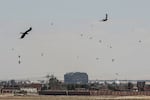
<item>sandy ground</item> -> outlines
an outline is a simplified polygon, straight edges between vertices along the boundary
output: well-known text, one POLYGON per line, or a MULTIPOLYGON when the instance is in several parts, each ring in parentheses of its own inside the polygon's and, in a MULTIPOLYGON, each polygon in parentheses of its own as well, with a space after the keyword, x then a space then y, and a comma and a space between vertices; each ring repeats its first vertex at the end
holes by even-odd
POLYGON ((150 96, 117 96, 119 97, 113 96, 9 96, 11 95, 7 96, 6 95, 4 96, 0 96, 0 100, 150 100, 150 96))

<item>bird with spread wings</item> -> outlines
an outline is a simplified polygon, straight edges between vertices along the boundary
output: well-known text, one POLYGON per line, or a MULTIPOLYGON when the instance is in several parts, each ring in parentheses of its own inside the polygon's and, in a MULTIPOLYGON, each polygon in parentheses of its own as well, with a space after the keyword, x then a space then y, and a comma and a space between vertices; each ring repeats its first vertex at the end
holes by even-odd
POLYGON ((23 33, 20 34, 22 34, 20 38, 21 39, 22 39, 26 36, 24 35, 27 35, 29 31, 30 32, 32 29, 32 28, 31 26, 28 30, 23 33))
POLYGON ((108 14, 106 12, 106 16, 105 19, 100 20, 104 22, 108 20, 108 14))

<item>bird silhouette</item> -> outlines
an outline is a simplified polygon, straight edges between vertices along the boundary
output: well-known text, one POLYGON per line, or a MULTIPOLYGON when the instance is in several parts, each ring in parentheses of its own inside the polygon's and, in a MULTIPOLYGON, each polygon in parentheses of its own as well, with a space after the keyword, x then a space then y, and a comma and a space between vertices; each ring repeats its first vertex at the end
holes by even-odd
POLYGON ((96 60, 97 60, 101 59, 97 57, 96 60))
POLYGON ((18 63, 19 64, 22 62, 19 60, 18 63))
POLYGON ((143 41, 139 40, 139 44, 140 43, 143 41))
POLYGON ((49 24, 52 26, 55 24, 52 22, 49 24))
POLYGON ((32 29, 32 28, 31 26, 28 30, 23 33, 20 34, 22 34, 20 38, 21 39, 23 39, 24 38, 27 33, 28 35, 28 31, 29 33, 32 29))
POLYGON ((116 60, 113 58, 112 61, 113 62, 116 60))
POLYGON ((93 37, 89 37, 89 39, 93 39, 93 37))
POLYGON ((19 54, 18 56, 19 60, 21 56, 19 54))
POLYGON ((21 63, 21 59, 20 61, 21 56, 19 54, 18 56, 19 60, 18 61, 19 65, 21 63))
POLYGON ((100 20, 104 22, 108 20, 108 14, 106 12, 106 16, 105 19, 100 20))
POLYGON ((83 35, 84 34, 80 34, 81 38, 83 35))
POLYGON ((44 53, 41 53, 41 56, 44 56, 44 53))
POLYGON ((102 40, 99 40, 99 43, 102 43, 102 40))

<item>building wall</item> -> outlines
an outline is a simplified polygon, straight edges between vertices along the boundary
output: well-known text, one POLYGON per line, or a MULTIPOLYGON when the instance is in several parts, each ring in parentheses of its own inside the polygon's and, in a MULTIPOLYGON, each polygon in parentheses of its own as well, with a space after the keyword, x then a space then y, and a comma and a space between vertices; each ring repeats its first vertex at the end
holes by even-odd
POLYGON ((16 92, 17 91, 19 91, 19 89, 11 88, 3 88, 2 90, 1 88, 1 93, 4 94, 12 94, 16 92))
POLYGON ((38 93, 37 88, 20 88, 21 91, 26 91, 28 93, 38 93))

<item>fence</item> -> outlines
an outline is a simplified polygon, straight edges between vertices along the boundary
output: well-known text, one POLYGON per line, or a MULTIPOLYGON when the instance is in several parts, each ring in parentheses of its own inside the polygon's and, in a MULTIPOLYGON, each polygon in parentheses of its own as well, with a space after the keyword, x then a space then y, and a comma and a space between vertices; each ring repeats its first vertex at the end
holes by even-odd
POLYGON ((89 95, 93 96, 106 95, 121 96, 132 96, 141 95, 150 96, 150 91, 135 92, 131 91, 71 91, 65 90, 67 91, 61 90, 59 90, 55 91, 52 90, 48 91, 41 91, 40 90, 39 95, 89 95))
POLYGON ((134 92, 132 91, 90 91, 90 95, 95 96, 103 95, 107 95, 120 96, 132 96, 141 95, 150 96, 150 91, 134 92))

